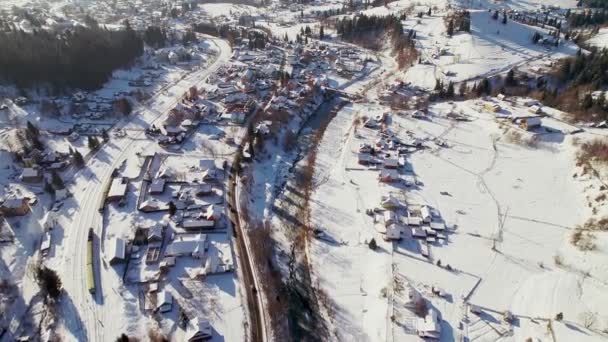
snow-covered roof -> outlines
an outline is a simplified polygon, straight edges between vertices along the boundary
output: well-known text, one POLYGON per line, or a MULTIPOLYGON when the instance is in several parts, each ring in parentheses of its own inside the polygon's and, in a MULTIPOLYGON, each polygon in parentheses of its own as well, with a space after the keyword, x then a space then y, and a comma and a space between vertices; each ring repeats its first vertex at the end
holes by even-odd
POLYGON ((528 126, 540 126, 542 121, 540 117, 529 117, 525 119, 528 126))
POLYGON ((153 193, 161 193, 164 191, 165 183, 166 182, 164 178, 157 178, 153 180, 150 186, 150 192, 153 193))
POLYGON ((381 200, 381 206, 385 208, 391 208, 398 207, 400 204, 399 200, 394 197, 395 196, 390 195, 381 200))
POLYGON ((425 318, 420 318, 418 321, 418 331, 420 336, 434 338, 439 338, 441 333, 441 328, 437 311, 433 308, 430 308, 425 318))
POLYGON ((159 202, 155 199, 149 199, 145 201, 144 201, 141 206, 140 209, 154 210, 158 210, 160 207, 160 206, 159 202))
POLYGON ((148 232, 148 241, 161 240, 162 238, 162 226, 157 224, 151 227, 148 232))
POLYGON ((112 262, 121 261, 125 259, 126 253, 126 243, 124 239, 119 238, 115 238, 115 239, 110 241, 109 248, 109 256, 110 260, 108 261, 112 262))
POLYGON ((386 228, 386 234, 385 238, 388 240, 399 239, 401 236, 401 226, 393 223, 393 224, 388 225, 386 228))
POLYGON ((222 209, 216 205, 210 205, 207 209, 205 215, 206 219, 209 220, 217 220, 221 218, 222 213, 222 209))
POLYGON ((392 180, 396 180, 399 179, 399 174, 396 170, 392 169, 382 169, 379 174, 379 178, 384 179, 392 180))
POLYGON ((165 256, 187 256, 202 257, 204 254, 206 241, 207 237, 206 234, 197 234, 192 236, 183 236, 178 240, 171 242, 167 247, 165 252, 165 256))
POLYGON ((22 198, 11 197, 2 202, 1 206, 8 209, 14 209, 21 208, 24 203, 25 200, 26 202, 26 199, 22 198))
POLYGON ((124 184, 121 178, 114 178, 112 181, 110 189, 108 195, 108 197, 121 197, 125 196, 127 189, 127 185, 125 181, 124 184))
POLYGON ((384 217, 385 223, 388 227, 389 224, 391 224, 398 220, 397 215, 394 211, 389 210, 385 210, 387 211, 384 211, 384 217))
POLYGON ((182 222, 182 227, 185 229, 206 229, 213 228, 215 225, 214 221, 210 220, 202 219, 187 219, 182 222))
POLYGON ((163 290, 158 292, 157 299, 157 309, 161 312, 167 312, 172 310, 173 301, 173 297, 171 293, 169 291, 163 290))
POLYGON ((188 342, 198 341, 211 338, 212 336, 212 329, 210 323, 207 319, 203 319, 198 317, 193 318, 195 319, 190 320, 186 332, 185 337, 188 342))
POLYGON ((24 168, 22 173, 21 176, 25 178, 33 177, 37 177, 40 175, 40 171, 39 169, 31 168, 24 168))

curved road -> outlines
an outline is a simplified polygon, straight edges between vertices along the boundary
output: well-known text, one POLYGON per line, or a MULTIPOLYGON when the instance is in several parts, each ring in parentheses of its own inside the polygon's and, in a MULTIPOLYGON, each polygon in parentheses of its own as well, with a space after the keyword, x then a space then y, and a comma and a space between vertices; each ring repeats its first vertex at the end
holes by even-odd
MULTIPOLYGON (((106 184, 111 181, 111 172, 128 158, 134 158, 136 152, 133 146, 138 139, 114 139, 110 143, 103 145, 96 155, 87 162, 87 167, 72 175, 73 183, 70 187, 70 192, 74 194, 73 212, 62 212, 67 217, 72 217, 71 226, 64 226, 65 232, 69 231, 63 242, 63 253, 58 270, 63 280, 65 289, 74 305, 81 322, 80 328, 87 331, 73 332, 78 337, 93 341, 108 341, 113 340, 124 331, 126 323, 120 319, 123 315, 116 315, 125 303, 117 288, 119 276, 114 270, 105 268, 100 256, 100 238, 103 218, 98 209, 106 184), (86 282, 85 254, 88 231, 91 226, 96 232, 95 249, 95 269, 98 290, 95 295, 90 295, 86 282)), ((144 135, 143 129, 163 119, 179 100, 182 94, 193 85, 199 86, 204 83, 206 78, 229 60, 232 50, 224 40, 210 38, 219 50, 216 60, 207 68, 194 72, 167 88, 162 93, 171 95, 157 95, 149 101, 136 107, 133 114, 123 121, 117 124, 116 128, 141 128, 140 132, 134 134, 129 138, 137 138, 144 135)), ((134 299, 138 299, 136 293, 134 299)))

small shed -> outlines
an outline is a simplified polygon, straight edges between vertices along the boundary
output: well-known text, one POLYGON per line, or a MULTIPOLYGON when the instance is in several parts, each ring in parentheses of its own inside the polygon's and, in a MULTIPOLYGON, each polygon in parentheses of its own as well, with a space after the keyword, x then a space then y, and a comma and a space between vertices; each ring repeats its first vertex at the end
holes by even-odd
POLYGON ((109 248, 108 260, 110 264, 116 264, 125 261, 126 257, 126 243, 124 239, 116 238, 110 241, 109 248))
POLYGON ((120 178, 113 178, 107 197, 107 201, 111 202, 115 201, 119 201, 124 199, 126 195, 128 182, 126 179, 120 178))
POLYGON ((408 216, 407 221, 408 221, 408 225, 415 226, 421 226, 422 224, 422 218, 419 216, 408 216))
POLYGON ((430 223, 432 218, 430 208, 426 205, 422 205, 420 209, 420 211, 422 222, 426 223, 430 223))
POLYGON ((390 195, 386 197, 381 199, 381 206, 386 209, 394 209, 400 206, 400 204, 399 200, 394 197, 390 195))
POLYGON ((144 201, 140 207, 139 210, 146 212, 151 212, 160 210, 160 205, 158 201, 154 199, 149 199, 145 201, 144 201))
POLYGON ((487 102, 489 103, 484 103, 484 108, 489 111, 495 113, 500 111, 501 109, 500 105, 499 105, 495 103, 487 102))
POLYGON ((158 224, 153 226, 148 229, 147 239, 148 243, 153 242, 162 242, 163 236, 163 227, 158 224))
POLYGON ((400 240, 401 238, 401 227, 397 224, 392 224, 386 227, 386 232, 384 236, 384 239, 388 241, 391 240, 400 240))
POLYGON ((430 228, 435 231, 443 231, 446 229, 445 224, 445 222, 441 220, 434 220, 430 222, 430 228))
POLYGON ((414 238, 418 238, 425 239, 427 235, 425 230, 421 228, 412 228, 412 235, 414 238))
POLYGON ((418 336, 425 338, 439 339, 441 336, 441 327, 440 322, 439 315, 436 309, 430 308, 425 318, 420 318, 418 322, 418 336))
POLYGON ((387 227, 394 224, 398 222, 398 218, 397 214, 393 211, 389 210, 385 210, 383 214, 384 214, 384 219, 385 227, 387 227))
POLYGON ((535 104, 535 105, 530 106, 528 109, 529 112, 533 114, 538 114, 542 113, 542 108, 538 105, 535 104))
POLYGON ((399 174, 396 170, 392 169, 382 169, 381 171, 380 169, 379 177, 378 177, 381 182, 388 183, 395 182, 399 180, 399 174))
POLYGON ((222 216, 222 212, 221 208, 216 205, 210 205, 207 209, 205 213, 205 218, 208 220, 212 221, 216 221, 220 220, 222 216))
POLYGON ((157 297, 157 302, 156 311, 163 313, 169 312, 172 311, 173 302, 173 298, 172 294, 168 291, 164 290, 158 292, 157 297))
POLYGON ((38 183, 42 181, 42 173, 40 169, 36 168, 24 168, 20 177, 23 182, 30 183, 38 183))
POLYGON ((205 196, 213 194, 213 190, 211 184, 205 183, 198 185, 195 190, 195 195, 199 197, 205 196))
POLYGON ((542 123, 540 117, 525 117, 520 123, 520 127, 523 129, 530 131, 541 127, 542 123))
POLYGON ((183 221, 181 226, 186 230, 197 230, 212 229, 215 227, 215 223, 213 220, 201 219, 188 219, 183 221))
POLYGON ((358 153, 358 163, 362 165, 367 165, 371 163, 372 158, 370 154, 368 153, 358 153))
POLYGON ((384 160, 384 167, 388 169, 396 169, 400 166, 399 165, 398 159, 392 158, 388 158, 384 160))
POLYGON ((188 342, 198 342, 211 339, 212 337, 212 328, 209 321, 206 319, 202 319, 198 317, 193 318, 195 319, 190 320, 186 330, 186 334, 185 337, 188 342))
POLYGON ((164 192, 166 181, 164 178, 157 178, 152 181, 152 182, 150 186, 150 194, 156 195, 161 194, 164 192))
POLYGON ((0 213, 6 217, 23 216, 30 212, 29 199, 25 198, 19 198, 13 197, 5 200, 0 204, 0 213))

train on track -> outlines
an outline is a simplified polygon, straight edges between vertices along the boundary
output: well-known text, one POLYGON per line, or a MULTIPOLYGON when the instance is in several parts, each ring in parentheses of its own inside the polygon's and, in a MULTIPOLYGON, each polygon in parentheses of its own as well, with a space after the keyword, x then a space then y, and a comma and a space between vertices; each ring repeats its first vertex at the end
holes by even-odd
POLYGON ((95 294, 96 290, 95 279, 93 251, 94 251, 94 242, 95 234, 93 228, 90 228, 88 233, 87 246, 87 257, 86 261, 87 273, 87 285, 88 289, 91 294, 95 294))

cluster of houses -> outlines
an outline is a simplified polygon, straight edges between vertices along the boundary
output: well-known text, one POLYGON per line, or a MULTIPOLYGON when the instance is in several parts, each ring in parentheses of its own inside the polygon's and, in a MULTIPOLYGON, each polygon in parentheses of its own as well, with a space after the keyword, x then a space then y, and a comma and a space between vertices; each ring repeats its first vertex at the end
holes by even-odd
MULTIPOLYGON (((227 239, 227 222, 224 199, 225 164, 219 160, 203 159, 194 165, 192 160, 185 161, 189 166, 182 165, 170 156, 156 154, 148 157, 143 165, 141 184, 136 207, 140 213, 141 219, 134 223, 131 237, 125 238, 114 235, 105 242, 104 257, 110 265, 123 265, 117 270, 124 270, 123 278, 126 283, 143 285, 144 290, 144 311, 149 314, 166 315, 176 310, 176 298, 167 285, 178 279, 202 279, 206 276, 234 271, 234 262, 231 248, 227 239)), ((115 175, 109 187, 107 197, 108 204, 116 203, 120 206, 125 204, 132 188, 129 183, 137 181, 115 175)), ((200 315, 191 317, 185 328, 188 342, 211 338, 212 330, 209 321, 200 315)))
MULTIPOLYGON (((211 159, 200 160, 197 166, 193 166, 183 170, 166 162, 167 156, 153 155, 150 163, 146 163, 137 204, 137 209, 144 215, 156 213, 166 213, 167 218, 153 225, 136 227, 133 238, 129 242, 116 237, 109 245, 108 259, 111 264, 127 262, 131 259, 139 259, 144 262, 133 263, 135 276, 127 278, 140 282, 158 278, 161 269, 175 265, 175 258, 188 257, 209 262, 206 252, 209 248, 208 234, 226 233, 227 219, 224 214, 225 210, 224 196, 225 164, 211 159)), ((130 179, 115 176, 110 184, 106 198, 107 203, 116 202, 120 205, 124 205, 128 194, 130 179)), ((233 269, 232 256, 227 252, 221 261, 215 260, 204 269, 204 274, 227 272, 233 269)))
POLYGON ((159 145, 164 146, 177 144, 181 144, 187 136, 193 132, 198 127, 201 122, 213 120, 212 115, 214 114, 214 110, 200 98, 197 87, 191 87, 188 91, 175 106, 169 112, 165 120, 162 122, 160 128, 154 125, 146 130, 146 134, 150 137, 157 137, 159 145))
MULTIPOLYGON (((375 209, 369 209, 368 214, 374 216, 375 222, 381 222, 383 226, 385 240, 400 240, 405 237, 419 240, 423 246, 426 244, 432 244, 440 240, 446 240, 446 226, 444 221, 438 211, 426 204, 408 203, 404 201, 400 201, 396 196, 390 194, 382 196, 379 204, 379 208, 375 209)), ((424 257, 429 256, 424 248, 421 251, 424 257)))
POLYGON ((62 171, 69 166, 72 160, 72 156, 67 153, 62 153, 55 151, 51 151, 47 150, 43 151, 34 148, 26 154, 21 157, 24 167, 19 179, 23 182, 33 184, 41 183, 44 179, 44 172, 62 171))
MULTIPOLYGON (((429 306, 427 300, 420 291, 409 282, 406 282, 402 288, 396 293, 394 299, 400 310, 406 310, 403 314, 399 315, 396 319, 399 325, 403 327, 405 332, 409 334, 416 335, 425 340, 440 340, 442 331, 440 314, 438 310, 432 306, 429 306)), ((431 295, 436 296, 442 296, 442 290, 433 287, 431 295)))
POLYGON ((501 104, 502 101, 510 101, 504 94, 498 94, 495 99, 499 101, 495 101, 489 98, 484 100, 481 105, 485 110, 495 114, 497 118, 508 119, 515 125, 524 130, 529 131, 536 131, 542 127, 542 123, 543 109, 537 100, 526 100, 521 103, 526 109, 526 113, 510 113, 504 110, 503 106, 501 104))
MULTIPOLYGON (((425 147, 423 139, 418 138, 413 132, 408 132, 407 138, 403 139, 399 137, 386 127, 378 131, 378 136, 375 141, 361 143, 357 152, 357 160, 360 165, 371 167, 378 170, 378 181, 384 183, 401 183, 408 187, 416 186, 417 182, 415 176, 407 171, 407 155, 425 147)), ((364 122, 364 126, 370 128, 374 128, 383 124, 387 119, 390 114, 385 113, 368 119, 364 122)))
POLYGON ((379 96, 381 103, 395 109, 410 109, 417 104, 428 99, 428 94, 422 90, 410 84, 399 80, 397 80, 385 86, 387 87, 382 90, 379 96))

